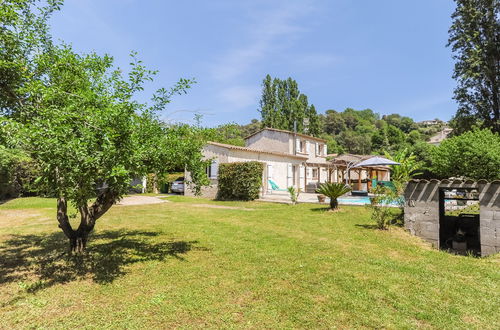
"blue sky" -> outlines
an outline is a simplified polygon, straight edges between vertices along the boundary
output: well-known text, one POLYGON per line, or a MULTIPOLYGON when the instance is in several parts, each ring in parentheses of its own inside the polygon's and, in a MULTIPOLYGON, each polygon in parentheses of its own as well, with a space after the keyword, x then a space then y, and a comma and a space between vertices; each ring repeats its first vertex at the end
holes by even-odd
POLYGON ((452 0, 278 0, 268 1, 205 0, 177 1, 155 0, 67 0, 61 12, 55 14, 52 23, 54 37, 71 43, 77 51, 95 51, 101 54, 108 53, 114 57, 118 66, 127 67, 129 51, 136 50, 147 66, 160 71, 155 82, 148 86, 148 93, 161 86, 170 87, 181 77, 195 77, 197 82, 187 95, 176 96, 163 115, 168 120, 189 122, 197 112, 203 114, 203 124, 211 126, 229 122, 244 124, 255 118, 260 118, 258 107, 262 80, 266 74, 282 78, 292 77, 296 79, 302 92, 306 94, 319 112, 329 109, 342 110, 347 107, 358 109, 369 108, 382 114, 398 113, 419 120, 438 118, 448 121, 457 108, 451 94, 456 83, 451 78, 453 66, 450 49, 445 47, 454 4, 452 0))

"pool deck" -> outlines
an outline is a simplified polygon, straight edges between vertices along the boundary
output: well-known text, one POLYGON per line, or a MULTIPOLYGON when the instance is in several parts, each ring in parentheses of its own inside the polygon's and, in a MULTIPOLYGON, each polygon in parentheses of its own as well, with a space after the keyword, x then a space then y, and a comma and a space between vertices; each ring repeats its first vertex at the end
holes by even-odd
MULTIPOLYGON (((274 191, 265 194, 264 197, 260 198, 259 201, 273 202, 284 203, 290 203, 290 196, 288 192, 280 191, 274 191)), ((299 203, 329 204, 329 198, 325 198, 325 203, 318 203, 317 193, 300 193, 298 200, 299 203)), ((365 203, 360 203, 360 198, 351 196, 349 192, 348 194, 339 197, 339 204, 346 205, 368 205, 365 203), (352 199, 352 202, 348 201, 352 199)))

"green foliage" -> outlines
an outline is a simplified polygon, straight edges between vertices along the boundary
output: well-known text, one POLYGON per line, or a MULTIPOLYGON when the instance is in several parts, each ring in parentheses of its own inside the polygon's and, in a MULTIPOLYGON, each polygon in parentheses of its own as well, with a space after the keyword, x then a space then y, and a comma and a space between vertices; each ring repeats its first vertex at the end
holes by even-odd
POLYGON ((7 198, 17 197, 21 195, 25 196, 33 193, 34 188, 33 184, 39 174, 36 164, 22 151, 18 149, 11 149, 0 145, 0 200, 7 198))
POLYGON ((402 201, 397 192, 387 187, 378 186, 373 191, 374 195, 371 199, 371 204, 367 207, 371 209, 371 219, 375 221, 377 229, 386 230, 392 224, 397 221, 397 217, 396 217, 392 208, 387 206, 396 201, 402 201))
POLYGON ((213 141, 216 142, 222 143, 239 146, 245 146, 244 136, 241 128, 238 124, 232 123, 221 125, 215 129, 215 135, 213 141))
POLYGON ((197 143, 185 143, 187 126, 164 126, 156 117, 156 113, 166 105, 173 94, 184 93, 192 81, 182 80, 169 91, 161 89, 155 94, 151 105, 141 104, 133 99, 135 93, 142 91, 144 82, 151 80, 155 72, 146 69, 133 53, 131 67, 127 80, 122 77, 122 73, 112 67, 112 59, 107 56, 101 57, 95 54, 78 55, 68 46, 55 47, 48 53, 41 54, 34 59, 38 67, 45 73, 44 80, 35 80, 26 84, 25 89, 32 97, 23 109, 22 126, 19 132, 24 148, 41 166, 43 188, 57 196, 62 196, 80 206, 86 206, 89 200, 97 196, 96 188, 104 184, 118 198, 128 192, 130 179, 152 173, 160 173, 184 160, 186 149, 197 143))
POLYGON ((461 208, 454 210, 446 210, 445 212, 445 216, 453 216, 457 217, 461 215, 462 214, 475 214, 479 215, 480 213, 480 206, 479 202, 477 202, 469 205, 465 205, 461 208))
POLYGON ((432 170, 432 166, 431 159, 432 150, 436 148, 436 146, 423 141, 419 141, 409 146, 409 152, 415 156, 415 160, 420 164, 420 173, 413 174, 413 177, 417 178, 430 179, 434 177, 432 170))
POLYGON ((247 162, 224 163, 219 165, 218 180, 218 192, 217 199, 224 200, 241 200, 246 201, 258 199, 262 184, 262 175, 264 167, 264 163, 253 161, 247 162))
POLYGON ((496 180, 500 179, 500 136, 487 129, 477 129, 445 140, 436 148, 431 152, 432 168, 433 172, 442 178, 455 177, 468 178, 476 180, 481 179, 492 180, 496 180))
POLYGON ((152 96, 150 102, 138 102, 138 94, 142 93, 146 83, 152 81, 157 72, 146 68, 133 52, 130 67, 126 72, 114 67, 113 60, 109 55, 100 56, 94 53, 78 54, 69 46, 52 44, 47 22, 51 13, 59 8, 61 1, 9 0, 0 2, 0 14, 2 24, 0 31, 0 112, 9 118, 1 127, 17 147, 23 150, 36 164, 40 171, 40 179, 36 181, 43 191, 58 197, 58 208, 57 217, 60 227, 69 239, 73 251, 80 252, 84 250, 88 235, 93 229, 96 221, 118 200, 129 191, 131 179, 152 173, 156 176, 174 168, 186 168, 193 173, 195 187, 207 182, 201 150, 205 142, 203 129, 183 125, 166 125, 159 120, 159 114, 168 104, 174 95, 184 94, 195 81, 191 79, 181 79, 170 89, 160 88, 152 96), (76 207, 82 217, 77 231, 72 228, 67 212, 68 200, 76 207))
POLYGON ((411 153, 408 149, 403 149, 391 156, 388 152, 385 152, 385 157, 394 161, 400 163, 400 165, 395 165, 391 166, 391 178, 398 194, 402 194, 405 188, 408 181, 413 177, 422 174, 421 170, 421 164, 417 160, 415 155, 411 153))
POLYGON ((351 190, 349 186, 342 183, 322 183, 316 191, 318 193, 324 195, 329 198, 330 198, 330 208, 333 209, 337 209, 338 207, 338 197, 339 197, 345 194, 351 190))
POLYGON ((500 133, 500 18, 500 0, 456 0, 456 9, 452 16, 453 21, 449 31, 449 41, 448 46, 452 47, 453 57, 456 61, 453 78, 457 80, 457 86, 454 92, 454 97, 460 106, 452 122, 456 134, 472 129, 474 125, 491 128, 495 132, 500 133))
POLYGON ((328 153, 333 154, 341 154, 345 152, 344 148, 338 143, 336 139, 335 139, 330 135, 324 133, 319 137, 321 138, 325 140, 326 140, 326 142, 328 153))
MULTIPOLYGON (((332 145, 333 149, 340 153, 344 152, 358 154, 362 154, 383 153, 384 151, 395 152, 410 146, 418 141, 423 141, 434 133, 425 128, 418 125, 410 118, 401 116, 397 114, 385 115, 380 120, 380 116, 369 109, 361 110, 356 110, 351 108, 347 108, 342 112, 338 112, 334 110, 326 110, 325 114, 320 116, 323 126, 323 133, 330 135, 333 140, 337 141, 338 146, 332 145)), ((322 135, 324 139, 326 135, 322 135)))
POLYGON ((22 108, 29 95, 22 90, 26 83, 34 79, 41 79, 44 72, 37 71, 32 59, 38 54, 49 50, 52 46, 51 36, 48 32, 48 27, 47 23, 52 13, 58 10, 63 1, 58 0, 49 0, 45 1, 33 0, 2 0, 0 4, 0 113, 8 114, 15 117, 22 108))
POLYGON ((272 79, 268 74, 263 81, 262 95, 260 102, 260 111, 262 118, 262 127, 268 127, 293 131, 296 125, 297 132, 317 136, 321 133, 321 122, 314 105, 308 105, 308 100, 306 95, 300 93, 297 82, 291 78, 284 80, 276 78, 272 79))
POLYGON ((294 206, 297 203, 299 196, 301 192, 301 190, 300 188, 296 189, 295 187, 291 186, 287 188, 288 192, 289 192, 291 201, 294 206))

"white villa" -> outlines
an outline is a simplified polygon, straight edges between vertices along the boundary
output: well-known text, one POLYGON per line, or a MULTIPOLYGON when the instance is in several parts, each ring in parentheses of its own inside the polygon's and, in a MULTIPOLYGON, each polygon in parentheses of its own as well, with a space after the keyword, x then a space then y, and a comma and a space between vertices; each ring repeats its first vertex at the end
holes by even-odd
MULTIPOLYGON (((217 193, 217 181, 219 164, 224 163, 236 162, 259 161, 265 163, 261 195, 272 193, 276 191, 285 191, 289 187, 293 186, 307 192, 313 192, 320 183, 329 182, 342 182, 346 176, 345 169, 339 168, 336 164, 326 160, 327 152, 326 140, 298 133, 272 128, 265 128, 245 138, 245 147, 209 142, 202 148, 205 159, 213 159, 211 166, 207 170, 212 185, 202 188, 202 197, 214 198, 217 193)), ((361 180, 368 180, 370 174, 353 171, 349 178, 361 184, 357 188, 362 189, 361 180)), ((185 194, 189 196, 195 195, 187 184, 185 194)), ((188 172, 184 174, 188 182, 190 177, 188 172)))

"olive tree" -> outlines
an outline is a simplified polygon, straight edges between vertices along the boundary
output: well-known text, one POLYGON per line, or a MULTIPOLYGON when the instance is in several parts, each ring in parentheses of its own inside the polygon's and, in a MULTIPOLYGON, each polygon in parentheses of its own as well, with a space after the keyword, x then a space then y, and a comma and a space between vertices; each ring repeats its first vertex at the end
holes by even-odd
MULTIPOLYGON (((184 125, 164 125, 158 118, 158 113, 165 108, 173 95, 185 93, 194 81, 182 78, 172 89, 160 89, 153 96, 151 102, 137 102, 137 94, 143 91, 145 82, 152 80, 155 72, 149 70, 132 54, 131 68, 127 74, 113 67, 113 59, 108 56, 99 56, 94 53, 83 55, 77 54, 68 46, 62 45, 34 57, 35 65, 41 74, 39 79, 33 79, 25 83, 22 93, 29 96, 11 128, 17 131, 20 145, 39 164, 42 174, 38 182, 44 189, 57 197, 57 220, 60 227, 69 240, 71 251, 81 252, 85 249, 89 235, 96 223, 130 188, 131 179, 151 173, 161 173, 171 167, 187 165, 194 172, 201 172, 205 166, 201 160, 202 130, 184 125), (74 204, 80 217, 79 224, 73 228, 68 211, 68 202, 74 204)), ((198 174, 195 184, 203 184, 204 175, 198 174)))

